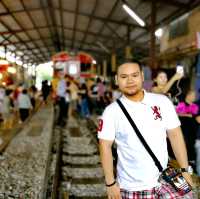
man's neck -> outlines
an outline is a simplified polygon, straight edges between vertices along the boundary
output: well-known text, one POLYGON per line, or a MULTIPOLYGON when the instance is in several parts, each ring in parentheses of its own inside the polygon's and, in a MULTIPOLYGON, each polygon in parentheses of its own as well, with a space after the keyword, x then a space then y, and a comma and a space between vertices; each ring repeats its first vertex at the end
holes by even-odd
POLYGON ((158 87, 159 89, 163 89, 166 85, 159 85, 158 87))
POLYGON ((137 93, 133 95, 125 95, 128 99, 135 102, 139 102, 143 100, 144 96, 144 91, 142 90, 137 93))

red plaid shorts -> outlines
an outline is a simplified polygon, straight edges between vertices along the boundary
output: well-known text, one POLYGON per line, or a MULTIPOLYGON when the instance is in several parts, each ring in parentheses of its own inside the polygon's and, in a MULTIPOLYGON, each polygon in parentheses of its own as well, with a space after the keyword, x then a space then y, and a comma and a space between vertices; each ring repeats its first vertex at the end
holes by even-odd
POLYGON ((193 192, 190 192, 187 194, 183 196, 181 196, 177 193, 173 187, 168 184, 164 183, 162 183, 161 186, 157 187, 154 188, 150 190, 138 191, 127 191, 123 189, 121 189, 121 195, 122 199, 191 199, 193 198, 192 193, 193 192))

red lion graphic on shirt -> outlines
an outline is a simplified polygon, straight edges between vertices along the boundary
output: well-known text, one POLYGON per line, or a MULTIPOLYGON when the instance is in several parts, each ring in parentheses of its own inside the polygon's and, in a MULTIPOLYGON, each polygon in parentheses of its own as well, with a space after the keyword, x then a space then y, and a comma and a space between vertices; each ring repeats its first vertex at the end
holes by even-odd
POLYGON ((153 115, 155 115, 154 120, 160 119, 161 121, 162 119, 162 117, 160 111, 160 107, 156 106, 152 106, 151 108, 153 111, 153 115))

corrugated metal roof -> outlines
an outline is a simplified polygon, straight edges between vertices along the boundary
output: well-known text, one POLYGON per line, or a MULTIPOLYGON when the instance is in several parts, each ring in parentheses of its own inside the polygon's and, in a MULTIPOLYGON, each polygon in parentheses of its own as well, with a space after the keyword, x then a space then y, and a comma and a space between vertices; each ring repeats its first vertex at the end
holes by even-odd
MULTIPOLYGON (((151 10, 151 4, 153 0, 126 0, 133 9, 147 23, 147 27, 142 28, 131 18, 127 14, 122 8, 122 1, 118 0, 0 0, 0 42, 1 46, 7 46, 7 49, 14 52, 23 51, 23 56, 26 56, 28 61, 35 63, 40 63, 50 60, 50 57, 56 52, 67 49, 76 51, 81 50, 87 51, 95 57, 100 57, 107 53, 96 43, 100 42, 111 51, 114 43, 116 49, 123 48, 128 40, 128 35, 127 31, 130 30, 130 44, 134 47, 148 48, 142 44, 149 41, 149 30, 151 10)), ((156 0, 157 12, 157 25, 168 23, 172 19, 179 16, 184 13, 199 5, 200 0, 156 0)))

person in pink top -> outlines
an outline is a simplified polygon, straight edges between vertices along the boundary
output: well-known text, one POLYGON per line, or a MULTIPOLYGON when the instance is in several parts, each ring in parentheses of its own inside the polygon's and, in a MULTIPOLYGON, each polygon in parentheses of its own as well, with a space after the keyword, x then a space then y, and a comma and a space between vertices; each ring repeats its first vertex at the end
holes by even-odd
POLYGON ((98 107, 99 105, 100 109, 104 109, 105 107, 104 98, 105 90, 105 86, 100 78, 97 78, 97 99, 98 107))

